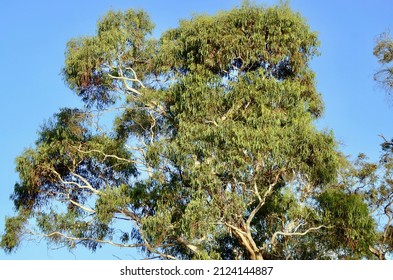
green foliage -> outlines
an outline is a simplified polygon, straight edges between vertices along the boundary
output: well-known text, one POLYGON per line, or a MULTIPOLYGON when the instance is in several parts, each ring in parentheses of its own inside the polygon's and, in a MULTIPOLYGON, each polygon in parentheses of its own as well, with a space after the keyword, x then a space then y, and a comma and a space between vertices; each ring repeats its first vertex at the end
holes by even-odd
POLYGON ((5 226, 7 230, 5 234, 2 237, 0 244, 1 248, 2 248, 8 253, 12 252, 16 248, 17 248, 22 240, 21 239, 23 235, 25 228, 26 221, 28 217, 28 212, 27 214, 25 210, 20 210, 18 216, 14 217, 7 217, 5 222, 5 226))
POLYGON ((309 67, 309 61, 316 55, 319 42, 302 17, 284 4, 267 8, 245 4, 230 11, 180 21, 179 26, 164 33, 158 41, 150 38, 153 26, 145 12, 141 11, 110 12, 98 22, 97 35, 72 39, 67 45, 64 73, 66 84, 83 100, 86 110, 63 109, 41 128, 35 147, 26 150, 16 161, 21 182, 16 184, 12 198, 18 211, 16 218, 10 218, 1 244, 8 252, 17 247, 28 219, 36 221, 37 231, 51 242, 72 248, 81 245, 94 250, 104 243, 127 247, 137 247, 149 257, 191 259, 324 259, 333 257, 364 256, 367 245, 374 240, 374 226, 363 197, 334 190, 342 161, 332 131, 318 131, 313 123, 324 113, 322 99, 315 86, 315 75, 309 67), (100 118, 109 109, 118 112, 109 131, 103 128, 100 118), (127 224, 126 228, 117 228, 119 221, 127 224))
POLYGON ((374 78, 379 84, 389 92, 393 89, 393 68, 392 64, 393 58, 393 41, 388 33, 383 33, 377 40, 374 49, 374 55, 378 58, 378 62, 381 64, 381 69, 375 73, 374 78))
POLYGON ((152 32, 153 26, 145 12, 129 10, 124 13, 111 11, 98 23, 97 36, 91 37, 84 37, 70 40, 67 44, 65 67, 63 72, 65 80, 71 89, 76 92, 89 107, 95 105, 102 108, 115 103, 118 97, 117 90, 121 86, 121 82, 114 80, 111 76, 119 76, 119 72, 124 67, 125 72, 130 71, 127 67, 132 67, 137 73, 140 68, 145 69, 149 62, 151 52, 154 48, 154 43, 149 41, 145 36, 152 32))
POLYGON ((321 208, 323 218, 333 227, 328 234, 338 241, 337 243, 332 240, 331 245, 336 246, 341 249, 342 247, 342 251, 338 250, 339 254, 343 254, 347 258, 352 258, 356 259, 364 257, 370 254, 368 247, 375 241, 375 222, 369 213, 369 209, 362 196, 358 194, 348 194, 341 191, 332 189, 324 192, 317 198, 321 208), (343 248, 341 243, 343 239, 345 242, 345 247, 343 248))

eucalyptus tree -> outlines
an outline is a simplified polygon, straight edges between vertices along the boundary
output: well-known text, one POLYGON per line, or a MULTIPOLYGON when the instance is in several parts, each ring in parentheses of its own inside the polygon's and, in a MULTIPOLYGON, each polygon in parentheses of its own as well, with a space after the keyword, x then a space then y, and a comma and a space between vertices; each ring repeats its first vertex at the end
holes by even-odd
MULTIPOLYGON (((357 190, 363 194, 373 215, 378 222, 377 237, 374 243, 370 245, 369 249, 377 259, 386 259, 392 257, 393 247, 393 195, 393 139, 387 139, 383 136, 381 136, 383 140, 381 145, 382 153, 378 162, 368 162, 364 155, 359 156, 355 170, 352 174, 357 178, 357 190)), ((393 88, 393 68, 392 64, 393 58, 393 40, 388 32, 384 32, 377 38, 373 53, 378 60, 380 67, 373 76, 375 80, 390 96, 393 88)))
POLYGON ((31 234, 45 237, 49 242, 70 247, 83 246, 95 250, 103 244, 139 248, 147 257, 169 259, 303 259, 356 258, 369 256, 368 244, 374 237, 374 223, 363 200, 340 187, 337 180, 342 159, 331 131, 318 131, 314 123, 323 114, 323 101, 315 86, 315 75, 308 63, 318 52, 318 39, 301 16, 286 5, 266 7, 244 4, 237 8, 214 15, 201 15, 180 21, 179 26, 164 32, 158 40, 151 37, 153 26, 145 11, 110 12, 98 22, 97 35, 73 39, 68 42, 63 76, 68 86, 85 104, 83 109, 64 108, 41 128, 36 145, 17 158, 17 167, 20 177, 12 196, 18 214, 7 219, 1 245, 8 252, 18 246, 25 235, 31 234), (109 125, 105 113, 113 116, 115 111, 114 123, 109 125))
POLYGON ((393 68, 392 64, 393 58, 393 40, 388 33, 382 33, 378 38, 374 47, 374 54, 378 59, 379 64, 380 62, 381 68, 374 74, 374 79, 385 89, 390 93, 393 88, 393 68))

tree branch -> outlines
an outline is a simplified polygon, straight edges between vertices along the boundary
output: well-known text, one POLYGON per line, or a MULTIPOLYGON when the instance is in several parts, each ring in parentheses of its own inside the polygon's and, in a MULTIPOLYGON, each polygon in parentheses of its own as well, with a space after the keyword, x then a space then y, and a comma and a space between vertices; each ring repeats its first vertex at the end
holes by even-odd
POLYGON ((254 208, 247 220, 246 223, 247 230, 249 231, 249 234, 251 234, 251 228, 250 226, 253 219, 257 213, 263 206, 265 203, 268 196, 270 196, 273 191, 274 186, 277 184, 279 177, 281 173, 278 173, 275 178, 273 183, 268 186, 268 188, 263 197, 262 198, 257 188, 257 184, 255 182, 254 184, 254 188, 255 194, 257 197, 259 201, 258 205, 254 208))
MULTIPOLYGON (((145 243, 125 244, 117 243, 112 241, 106 240, 97 239, 88 237, 79 238, 66 235, 63 233, 56 231, 53 232, 48 234, 38 234, 31 231, 28 231, 28 233, 35 236, 39 236, 47 238, 56 237, 54 236, 59 236, 67 240, 75 241, 80 242, 87 241, 91 241, 103 244, 107 244, 118 247, 127 248, 137 248, 144 247, 154 254, 156 254, 163 258, 176 260, 177 258, 168 254, 165 254, 155 249, 145 240, 144 239, 145 243)), ((161 248, 168 247, 168 245, 164 244, 160 245, 162 246, 157 246, 158 248, 163 247, 161 248)))
POLYGON ((92 209, 88 208, 87 207, 80 204, 71 199, 67 200, 74 205, 84 210, 85 211, 92 213, 96 213, 96 211, 92 209))
POLYGON ((91 190, 92 192, 96 194, 100 194, 100 191, 95 189, 96 188, 93 188, 89 182, 82 176, 76 173, 72 172, 70 172, 71 175, 76 177, 81 180, 81 181, 85 183, 85 186, 79 186, 82 190, 83 188, 91 190))
POLYGON ((228 223, 225 223, 226 227, 227 226, 234 231, 234 232, 240 239, 240 241, 246 249, 250 254, 251 255, 251 259, 257 259, 257 253, 259 250, 256 245, 254 241, 248 234, 237 227, 234 226, 228 223))
POLYGON ((304 232, 284 232, 278 231, 274 233, 270 242, 270 243, 274 245, 276 241, 276 239, 278 235, 289 236, 302 236, 308 234, 309 232, 318 230, 322 228, 328 228, 330 227, 323 225, 321 225, 317 227, 312 227, 308 229, 304 232))
POLYGON ((184 238, 180 237, 176 240, 180 243, 184 245, 196 254, 200 252, 200 249, 196 246, 185 240, 184 238))
POLYGON ((140 164, 142 163, 137 161, 124 158, 120 157, 116 155, 108 154, 107 154, 100 150, 94 149, 85 151, 79 148, 77 148, 78 151, 85 154, 96 153, 98 153, 104 156, 104 161, 107 158, 112 158, 116 159, 120 161, 124 161, 129 163, 140 164))

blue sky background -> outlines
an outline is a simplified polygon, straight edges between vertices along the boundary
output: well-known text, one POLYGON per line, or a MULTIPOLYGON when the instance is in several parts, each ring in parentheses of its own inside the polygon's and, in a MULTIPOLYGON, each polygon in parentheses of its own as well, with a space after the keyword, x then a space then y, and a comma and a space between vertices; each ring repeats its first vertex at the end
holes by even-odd
MULTIPOLYGON (((8 199, 18 178, 15 169, 14 159, 26 148, 34 144, 39 126, 62 107, 75 107, 81 104, 76 96, 64 85, 60 73, 64 60, 65 45, 69 38, 94 34, 97 20, 111 9, 141 8, 147 11, 156 25, 155 36, 171 27, 177 26, 178 20, 191 17, 193 14, 204 13, 212 14, 220 10, 227 10, 241 4, 241 0, 204 0, 194 1, 168 0, 164 1, 150 0, 71 0, 61 1, 39 0, 1 0, 0 7, 0 102, 0 235, 4 230, 4 217, 13 215, 13 203, 8 199)), ((373 74, 379 67, 372 53, 376 37, 381 33, 393 28, 393 20, 392 13, 393 1, 387 0, 308 0, 292 0, 289 5, 305 17, 312 30, 317 31, 321 42, 321 55, 313 60, 312 66, 317 76, 318 88, 324 98, 326 109, 324 117, 317 124, 320 128, 333 130, 343 152, 353 157, 363 151, 373 160, 377 160, 380 153, 381 134, 393 138, 393 104, 373 80, 373 74)), ((71 253, 64 249, 50 249, 45 242, 24 242, 15 254, 7 255, 0 251, 0 259, 137 259, 141 258, 135 251, 105 247, 93 254, 87 250, 79 249, 71 253)), ((255 3, 270 5, 279 1, 266 0, 255 3)))

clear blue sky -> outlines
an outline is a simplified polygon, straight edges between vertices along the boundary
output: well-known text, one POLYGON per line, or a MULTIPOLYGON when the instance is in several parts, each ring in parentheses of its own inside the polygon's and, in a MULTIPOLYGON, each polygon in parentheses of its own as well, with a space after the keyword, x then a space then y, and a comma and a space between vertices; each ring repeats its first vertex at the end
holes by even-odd
MULTIPOLYGON (((0 119, 0 234, 4 229, 4 217, 13 214, 13 206, 9 197, 18 178, 15 172, 14 160, 25 148, 33 145, 38 127, 61 107, 74 107, 80 105, 79 101, 64 84, 59 74, 63 65, 65 45, 69 38, 94 34, 97 20, 110 9, 144 8, 149 14, 156 25, 156 36, 170 27, 175 27, 179 19, 188 18, 196 13, 207 13, 212 14, 219 10, 226 10, 241 4, 241 0, 203 0, 195 1, 173 0, 160 1, 154 0, 110 0, 106 1, 88 0, 80 1, 74 0, 60 1, 38 0, 2 0, 0 12, 0 92, 1 96, 0 119)), ((363 151, 373 159, 377 159, 380 152, 381 133, 387 137, 393 137, 393 103, 388 101, 384 92, 376 86, 373 80, 373 72, 379 67, 372 53, 376 35, 393 28, 392 0, 312 0, 292 0, 289 5, 306 18, 312 30, 317 31, 321 42, 321 55, 311 63, 317 75, 318 87, 324 98, 326 109, 323 119, 318 122, 318 127, 332 129, 344 153, 354 156, 363 151)), ((93 254, 85 250, 76 250, 72 254, 63 249, 52 250, 47 248, 45 242, 25 242, 16 253, 7 256, 0 250, 0 259, 114 259, 118 257, 124 259, 140 258, 135 252, 106 247, 93 254)), ((255 1, 261 4, 271 5, 279 1, 255 1)))

